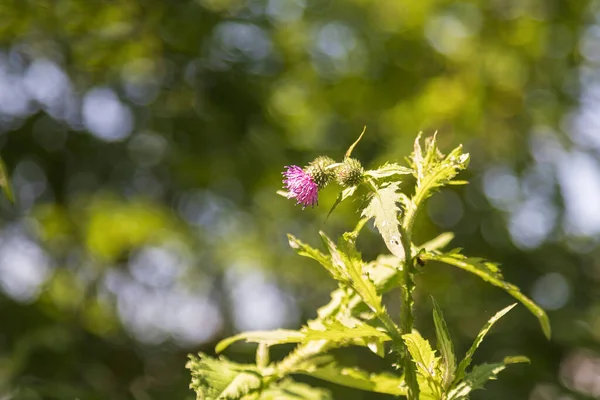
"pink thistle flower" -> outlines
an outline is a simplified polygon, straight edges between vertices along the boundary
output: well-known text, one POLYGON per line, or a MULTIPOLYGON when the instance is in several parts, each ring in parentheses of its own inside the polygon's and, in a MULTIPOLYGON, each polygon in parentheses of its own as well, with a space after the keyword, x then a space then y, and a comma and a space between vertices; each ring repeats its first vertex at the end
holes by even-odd
POLYGON ((300 167, 294 165, 285 167, 287 170, 282 173, 286 179, 282 181, 285 185, 284 187, 289 192, 287 198, 296 198, 298 204, 302 204, 303 209, 309 205, 313 207, 318 203, 318 192, 319 188, 311 175, 307 173, 300 167))

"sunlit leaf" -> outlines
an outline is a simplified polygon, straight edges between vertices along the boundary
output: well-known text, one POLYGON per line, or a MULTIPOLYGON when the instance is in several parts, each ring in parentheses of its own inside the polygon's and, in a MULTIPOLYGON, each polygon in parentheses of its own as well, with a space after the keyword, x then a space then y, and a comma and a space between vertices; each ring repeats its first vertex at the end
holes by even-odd
POLYGON ((474 367, 472 371, 466 374, 464 378, 459 384, 448 393, 448 400, 464 400, 468 399, 468 395, 472 390, 482 389, 487 381, 496 379, 498 373, 505 369, 507 365, 516 363, 529 362, 528 358, 522 356, 506 357, 502 363, 484 364, 474 367))
POLYGON ((453 150, 445 157, 437 147, 436 136, 430 137, 425 140, 425 148, 423 149, 421 145, 421 134, 419 134, 414 143, 414 150, 408 160, 411 167, 415 172, 414 174, 417 181, 415 195, 411 198, 415 208, 420 207, 425 200, 432 195, 434 191, 438 188, 448 184, 452 184, 453 178, 462 170, 468 166, 469 158, 469 153, 462 153, 462 146, 459 146, 453 150))
POLYGON ((341 282, 344 278, 341 273, 339 267, 333 263, 331 257, 326 255, 318 250, 304 243, 296 238, 292 235, 288 233, 288 238, 289 244, 299 255, 311 258, 315 260, 321 264, 331 274, 333 278, 341 282))
POLYGON ((404 260, 399 259, 395 256, 386 254, 380 256, 375 260, 366 264, 364 268, 368 275, 375 285, 379 294, 385 293, 401 285, 402 281, 402 272, 404 260))
POLYGON ((485 336, 496 322, 503 316, 516 306, 517 303, 514 303, 495 314, 484 326, 480 331, 475 339, 473 343, 467 352, 463 360, 460 362, 456 372, 455 382, 460 381, 464 376, 466 370, 470 364, 473 356, 476 350, 479 346, 483 340, 485 336))
POLYGON ((307 364, 295 372, 312 376, 319 379, 345 386, 358 389, 380 393, 384 393, 399 396, 406 396, 406 389, 404 379, 400 376, 396 376, 389 373, 370 373, 355 367, 347 367, 338 364, 334 357, 328 356, 323 356, 316 360, 312 360, 311 364, 307 364))
POLYGON ((359 320, 358 319, 355 327, 348 327, 337 321, 332 321, 324 324, 324 330, 306 329, 302 331, 305 336, 305 340, 327 340, 337 342, 347 340, 369 338, 378 338, 384 340, 389 340, 389 336, 384 332, 366 324, 359 320))
POLYGON ((300 343, 315 340, 327 340, 331 342, 338 343, 355 344, 367 346, 368 342, 363 339, 372 339, 376 338, 384 341, 389 340, 389 336, 381 330, 366 324, 359 320, 355 320, 355 326, 347 326, 336 320, 331 320, 320 323, 322 329, 303 328, 301 331, 285 330, 282 329, 270 331, 254 331, 246 332, 224 339, 217 344, 215 351, 218 353, 223 351, 233 343, 244 340, 249 343, 259 343, 269 346, 290 343, 300 343))
POLYGON ((415 331, 411 333, 403 335, 402 337, 406 345, 411 356, 417 367, 417 372, 425 377, 440 381, 438 374, 439 357, 436 357, 435 353, 428 341, 423 338, 418 332, 415 331))
POLYGON ((453 343, 452 343, 446 323, 444 319, 442 311, 433 297, 431 297, 433 305, 433 318, 436 332, 437 342, 437 346, 441 354, 443 363, 443 383, 444 387, 448 387, 453 382, 456 365, 453 343))
POLYGON ((373 282, 367 277, 363 276, 363 267, 364 263, 361 258, 359 253, 356 249, 353 241, 350 237, 345 235, 340 238, 339 245, 341 246, 340 250, 327 235, 321 231, 320 234, 323 241, 330 252, 331 262, 335 269, 342 276, 338 280, 346 284, 354 290, 371 309, 377 312, 382 312, 383 308, 380 295, 379 295, 373 282))
POLYGON ((298 331, 279 329, 278 330, 268 331, 255 331, 245 332, 222 340, 216 345, 215 350, 218 354, 234 343, 243 340, 249 343, 261 343, 269 346, 279 344, 302 342, 305 338, 305 334, 298 331))
POLYGON ((416 364, 417 380, 420 392, 419 399, 430 400, 436 400, 441 398, 443 381, 443 377, 441 372, 439 363, 440 359, 435 353, 428 341, 421 337, 418 332, 414 331, 412 333, 403 335, 402 337, 407 347, 413 362, 416 364))
POLYGON ((395 182, 380 187, 372 194, 368 204, 362 212, 362 216, 369 218, 373 218, 376 227, 380 233, 387 247, 393 255, 401 259, 404 259, 404 249, 401 242, 401 234, 399 228, 398 216, 400 212, 400 208, 396 204, 404 201, 403 196, 399 191, 399 183, 395 182))
POLYGON ((375 170, 369 170, 365 172, 365 176, 370 177, 377 179, 385 178, 396 175, 403 175, 412 174, 415 172, 411 169, 394 163, 387 163, 375 170))
POLYGON ((330 392, 321 388, 315 388, 303 383, 296 382, 289 378, 271 385, 261 393, 257 400, 334 400, 330 392))
POLYGON ((422 249, 427 251, 431 251, 443 249, 446 246, 454 239, 454 233, 450 232, 445 232, 419 246, 418 245, 418 249, 422 249))
POLYGON ((262 380, 255 367, 251 365, 244 365, 231 362, 223 358, 217 359, 209 357, 204 354, 200 353, 198 358, 191 354, 185 368, 189 369, 192 376, 192 380, 190 387, 195 390, 199 399, 214 400, 218 399, 223 400, 231 400, 238 399, 251 392, 259 389, 262 385, 262 380))
POLYGON ((453 251, 445 254, 427 253, 422 256, 422 259, 439 261, 463 269, 476 275, 495 286, 504 290, 528 308, 538 319, 545 336, 549 339, 551 336, 551 329, 548 317, 544 310, 523 294, 516 285, 504 281, 498 265, 478 258, 468 258, 457 251, 453 251))

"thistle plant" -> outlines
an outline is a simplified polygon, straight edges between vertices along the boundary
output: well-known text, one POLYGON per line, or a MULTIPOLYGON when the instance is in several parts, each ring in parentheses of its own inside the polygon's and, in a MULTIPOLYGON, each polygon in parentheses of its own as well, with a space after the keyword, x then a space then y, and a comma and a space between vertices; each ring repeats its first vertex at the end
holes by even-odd
POLYGON ((455 177, 468 166, 469 157, 460 146, 445 155, 438 149, 435 136, 422 141, 419 134, 406 167, 392 162, 373 170, 365 170, 359 161, 349 157, 360 138, 349 148, 341 162, 321 156, 304 168, 296 166, 286 167, 283 194, 303 207, 316 205, 319 191, 335 180, 342 189, 331 211, 341 202, 356 195, 358 186, 364 186, 368 194, 360 210, 360 219, 353 230, 345 233, 335 241, 320 231, 324 250, 313 248, 292 235, 288 235, 290 245, 299 255, 317 261, 338 283, 338 288, 332 292, 330 302, 319 309, 316 318, 307 322, 301 329, 245 332, 221 341, 215 348, 218 354, 237 341, 257 343, 256 364, 238 364, 223 357, 213 358, 203 354, 191 355, 187 366, 192 376, 191 388, 197 393, 197 399, 293 400, 323 400, 332 398, 328 391, 294 381, 293 375, 306 375, 356 389, 387 394, 412 400, 451 400, 468 399, 472 391, 480 389, 510 364, 530 361, 525 356, 515 356, 471 367, 473 354, 494 324, 518 303, 509 305, 495 314, 481 330, 462 360, 458 362, 441 308, 432 296, 431 300, 437 350, 414 327, 413 302, 416 273, 428 273, 419 266, 431 260, 462 269, 505 291, 522 304, 537 318, 546 337, 550 338, 550 323, 544 311, 512 284, 505 281, 497 264, 483 259, 466 256, 461 249, 444 250, 453 238, 452 233, 445 233, 420 245, 413 243, 412 236, 415 219, 427 199, 443 186, 466 184, 455 177), (363 371, 355 366, 342 364, 330 351, 345 346, 363 346, 382 357, 389 351, 394 355, 397 373, 363 371), (364 261, 355 243, 365 224, 372 219, 390 254, 383 254, 371 261, 364 261), (398 287, 401 294, 401 311, 398 319, 390 315, 382 300, 382 295, 398 287), (297 345, 282 361, 270 362, 269 347, 290 342, 297 345), (416 183, 413 193, 400 192, 400 181, 407 175, 412 175, 416 183))

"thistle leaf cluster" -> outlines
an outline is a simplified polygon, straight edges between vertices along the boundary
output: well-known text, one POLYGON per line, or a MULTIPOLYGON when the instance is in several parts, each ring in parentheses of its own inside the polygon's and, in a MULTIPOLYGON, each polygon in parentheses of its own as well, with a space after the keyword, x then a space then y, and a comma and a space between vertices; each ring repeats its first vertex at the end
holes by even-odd
POLYGON ((465 256, 461 249, 446 249, 454 236, 448 232, 420 244, 413 243, 412 234, 416 216, 428 198, 443 186, 467 183, 457 179, 457 175, 468 166, 469 157, 460 145, 445 155, 438 149, 435 136, 422 140, 419 134, 405 166, 389 162, 374 170, 366 170, 350 154, 358 141, 348 148, 344 162, 338 163, 328 157, 320 157, 301 170, 295 169, 287 175, 287 187, 293 191, 283 194, 305 205, 303 199, 315 200, 314 186, 320 190, 336 180, 342 189, 331 211, 341 202, 356 195, 358 186, 365 186, 367 194, 359 211, 361 217, 353 230, 345 233, 335 240, 323 232, 318 232, 323 246, 315 248, 292 235, 288 235, 289 246, 299 255, 311 259, 325 269, 338 286, 331 294, 329 302, 317 310, 317 317, 297 330, 278 330, 245 332, 223 340, 216 347, 216 352, 221 353, 234 343, 241 341, 257 344, 257 364, 239 364, 220 356, 216 358, 203 354, 191 355, 187 366, 192 376, 191 388, 196 392, 197 399, 210 400, 243 399, 247 400, 290 399, 323 400, 332 398, 328 391, 297 382, 294 377, 302 374, 359 390, 388 394, 413 400, 451 400, 468 399, 472 391, 482 389, 487 381, 495 379, 510 364, 528 362, 525 356, 512 356, 494 362, 471 366, 474 353, 493 326, 518 303, 514 303, 499 311, 485 324, 464 356, 458 358, 440 305, 431 297, 432 313, 435 330, 435 346, 415 328, 413 306, 414 277, 425 262, 436 262, 468 272, 506 292, 523 305, 537 318, 546 337, 550 338, 550 325, 546 313, 516 287, 503 278, 499 265, 483 259, 465 256), (366 371, 338 360, 332 350, 350 346, 365 347, 381 358, 391 352, 395 357, 396 373, 366 371), (373 222, 389 252, 369 261, 364 260, 356 244, 363 227, 369 220, 373 222), (400 288, 401 312, 399 317, 391 316, 382 299, 383 294, 400 288), (270 362, 269 347, 294 343, 294 349, 282 360, 270 362), (411 175, 415 188, 408 192, 401 192, 401 179, 411 175))

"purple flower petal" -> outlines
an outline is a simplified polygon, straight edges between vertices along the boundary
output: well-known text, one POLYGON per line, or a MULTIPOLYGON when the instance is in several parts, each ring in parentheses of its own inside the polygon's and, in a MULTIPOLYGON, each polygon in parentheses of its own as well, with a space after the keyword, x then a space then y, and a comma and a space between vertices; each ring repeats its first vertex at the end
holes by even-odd
POLYGON ((294 165, 285 167, 287 170, 282 173, 286 179, 282 181, 289 193, 287 198, 296 198, 298 204, 302 204, 303 209, 308 205, 313 206, 318 203, 318 187, 311 176, 308 174, 300 167, 294 165))

